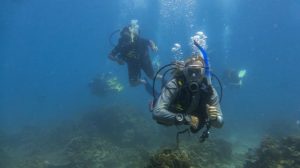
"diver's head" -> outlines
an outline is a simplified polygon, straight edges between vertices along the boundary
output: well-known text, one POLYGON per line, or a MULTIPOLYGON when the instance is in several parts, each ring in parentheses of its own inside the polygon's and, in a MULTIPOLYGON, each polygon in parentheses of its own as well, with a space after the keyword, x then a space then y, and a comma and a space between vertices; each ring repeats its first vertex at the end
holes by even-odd
POLYGON ((205 65, 203 60, 202 57, 192 57, 186 61, 184 66, 183 73, 186 80, 189 88, 191 92, 196 92, 199 90, 199 86, 202 82, 204 78, 205 72, 205 65))
POLYGON ((127 41, 128 40, 129 41, 131 37, 131 34, 128 26, 127 26, 125 27, 124 27, 120 33, 122 39, 126 40, 127 41))
POLYGON ((139 21, 136 20, 132 20, 130 25, 123 28, 121 32, 121 38, 127 41, 131 41, 129 42, 134 43, 137 39, 139 35, 139 26, 137 22, 139 21))
POLYGON ((138 36, 138 33, 137 33, 131 29, 132 28, 127 26, 123 28, 120 34, 122 39, 131 43, 133 43, 137 40, 138 36))

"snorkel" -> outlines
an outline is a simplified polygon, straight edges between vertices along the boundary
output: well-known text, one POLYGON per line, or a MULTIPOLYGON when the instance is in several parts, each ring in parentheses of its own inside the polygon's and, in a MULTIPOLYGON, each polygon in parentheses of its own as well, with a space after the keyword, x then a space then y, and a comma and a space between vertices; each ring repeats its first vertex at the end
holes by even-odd
MULTIPOLYGON (((207 79, 208 85, 212 86, 211 76, 210 67, 207 54, 203 48, 195 41, 197 40, 194 40, 194 45, 200 50, 201 54, 203 57, 205 65, 205 75, 207 79)), ((199 139, 199 142, 202 143, 209 137, 209 132, 210 134, 209 130, 211 126, 209 119, 206 119, 204 124, 206 127, 206 131, 205 129, 199 139)))
POLYGON ((208 84, 210 85, 212 84, 211 80, 211 76, 210 67, 207 54, 205 50, 195 41, 197 40, 194 40, 194 45, 200 50, 201 54, 203 57, 205 65, 205 75, 207 79, 208 84))

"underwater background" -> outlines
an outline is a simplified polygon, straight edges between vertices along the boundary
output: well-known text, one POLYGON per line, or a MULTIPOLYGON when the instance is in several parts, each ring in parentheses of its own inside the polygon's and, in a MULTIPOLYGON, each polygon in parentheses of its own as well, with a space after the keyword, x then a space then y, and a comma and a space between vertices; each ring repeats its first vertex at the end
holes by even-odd
MULTIPOLYGON (((165 153, 168 167, 239 167, 300 167, 300 97, 299 58, 300 46, 300 1, 294 0, 117 0, 110 1, 99 0, 1 0, 0 5, 0 168, 69 167, 163 167, 164 165, 152 164, 165 162, 155 154, 160 152, 165 153), (112 32, 129 24, 132 19, 138 19, 141 36, 154 41, 159 49, 157 53, 150 52, 151 58, 157 58, 162 66, 175 60, 171 49, 175 43, 181 43, 184 58, 191 56, 190 37, 202 30, 207 36, 208 53, 212 69, 220 78, 226 69, 243 69, 247 71, 240 88, 224 87, 221 105, 225 123, 223 128, 211 130, 210 138, 203 145, 196 140, 199 135, 182 135, 181 150, 172 151, 176 141, 177 127, 165 127, 156 123, 153 119, 148 107, 149 102, 152 98, 142 86, 129 87, 127 68, 110 61, 107 57, 113 47, 110 42, 116 43, 120 34, 112 32), (89 84, 97 75, 112 73, 125 88, 120 92, 101 96, 92 94, 89 84), (266 156, 270 156, 270 164, 266 161, 266 156), (290 146, 289 150, 282 148, 290 146)), ((217 90, 221 89, 216 85, 217 90)))

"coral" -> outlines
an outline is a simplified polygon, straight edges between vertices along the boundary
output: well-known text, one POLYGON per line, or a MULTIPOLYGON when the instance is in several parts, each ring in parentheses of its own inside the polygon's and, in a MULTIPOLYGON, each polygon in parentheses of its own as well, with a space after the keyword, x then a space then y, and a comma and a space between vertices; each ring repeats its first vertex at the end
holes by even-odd
POLYGON ((160 151, 153 156, 151 157, 149 165, 148 164, 147 168, 191 168, 190 159, 187 153, 181 150, 165 149, 164 149, 160 151))
POLYGON ((292 136, 288 136, 290 137, 285 137, 280 139, 276 139, 271 137, 266 137, 262 142, 259 148, 253 153, 248 155, 248 159, 246 163, 245 164, 245 168, 261 168, 282 167, 300 167, 300 137, 292 136))
POLYGON ((164 149, 160 150, 155 154, 151 158, 147 168, 177 168, 177 167, 182 168, 190 168, 195 167, 199 168, 216 167, 225 167, 230 164, 231 160, 232 152, 232 148, 231 144, 226 141, 222 140, 211 140, 200 144, 196 142, 193 143, 190 141, 186 144, 178 149, 164 149))
POLYGON ((155 167, 178 167, 182 168, 189 167, 223 167, 231 157, 231 146, 228 142, 221 140, 213 140, 209 139, 205 143, 199 144, 196 140, 189 138, 183 141, 182 148, 174 150, 166 149, 161 150, 154 155, 151 154, 152 147, 171 142, 176 138, 175 129, 165 128, 165 129, 148 118, 137 108, 126 105, 119 105, 117 106, 102 107, 84 115, 79 121, 69 122, 65 122, 57 126, 43 128, 31 127, 24 128, 24 130, 9 140, 5 147, 9 149, 9 156, 14 156, 14 165, 9 167, 16 168, 82 168, 86 167, 91 168, 116 167, 146 167, 148 163, 148 168, 155 167), (150 163, 146 162, 150 160, 150 163))

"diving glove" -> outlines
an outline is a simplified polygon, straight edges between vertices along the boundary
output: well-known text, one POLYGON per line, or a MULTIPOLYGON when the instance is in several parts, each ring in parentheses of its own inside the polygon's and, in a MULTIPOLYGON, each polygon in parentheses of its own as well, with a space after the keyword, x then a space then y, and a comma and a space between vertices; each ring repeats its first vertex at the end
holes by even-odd
POLYGON ((190 116, 191 120, 189 124, 190 124, 193 129, 197 129, 199 124, 199 118, 195 116, 190 116))
POLYGON ((216 120, 219 115, 219 112, 217 107, 215 106, 206 105, 207 109, 207 114, 209 119, 212 120, 216 120))

